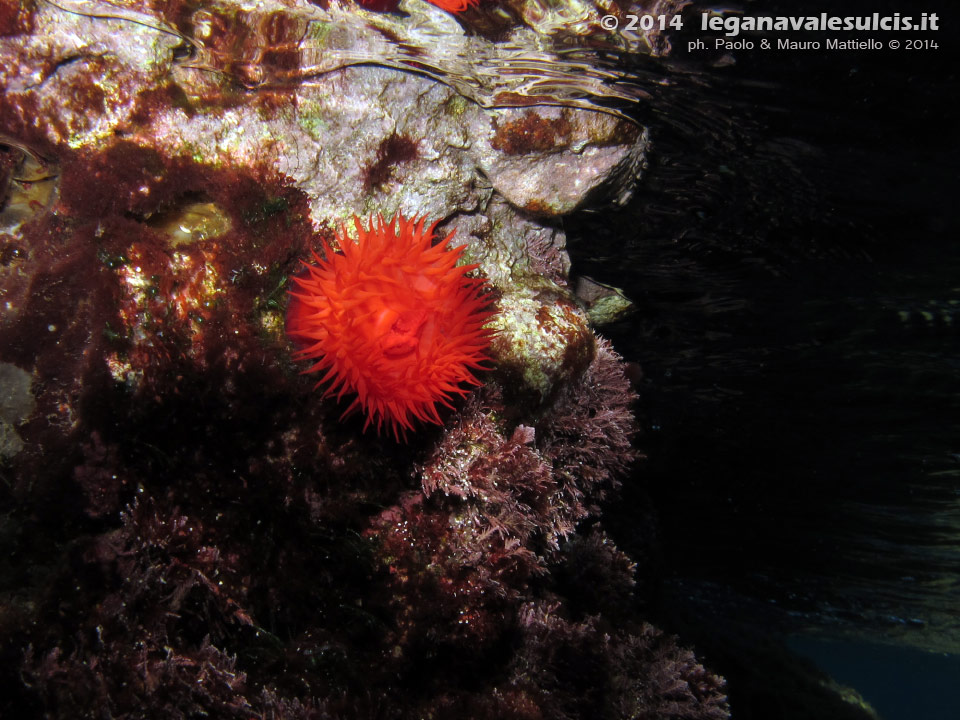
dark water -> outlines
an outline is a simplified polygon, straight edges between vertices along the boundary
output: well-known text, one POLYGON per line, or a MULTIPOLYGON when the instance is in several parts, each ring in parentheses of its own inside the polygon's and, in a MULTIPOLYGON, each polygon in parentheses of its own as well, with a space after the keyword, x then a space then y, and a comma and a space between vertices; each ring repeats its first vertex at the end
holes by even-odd
MULTIPOLYGON (((817 632, 883 641, 903 671, 914 663, 909 647, 956 653, 960 648, 960 222, 956 200, 960 162, 956 37, 949 7, 933 2, 921 10, 941 13, 940 50, 923 53, 735 53, 736 65, 712 69, 703 58, 683 55, 671 69, 677 82, 647 117, 654 127, 655 149, 643 196, 630 209, 602 216, 584 214, 569 225, 575 270, 621 287, 637 303, 636 315, 605 330, 621 353, 642 366, 643 447, 649 457, 637 480, 658 504, 667 581, 659 609, 689 640, 728 665, 735 718, 757 716, 736 686, 738 665, 719 650, 717 623, 765 632, 817 632), (599 253, 576 244, 587 235, 601 240, 599 253)), ((828 11, 826 3, 749 3, 749 14, 795 14, 828 11)), ((844 3, 844 13, 921 11, 904 3, 844 3)), ((866 659, 837 652, 837 660, 864 683, 866 659)), ((919 690, 900 684, 883 688, 907 701, 919 690)), ((619 527, 628 535, 629 517, 619 527)))
POLYGON ((858 642, 840 641, 805 637, 790 640, 790 647, 800 654, 813 660, 843 684, 863 689, 866 698, 886 720, 955 720, 958 713, 955 700, 947 689, 955 687, 960 673, 960 656, 858 642))

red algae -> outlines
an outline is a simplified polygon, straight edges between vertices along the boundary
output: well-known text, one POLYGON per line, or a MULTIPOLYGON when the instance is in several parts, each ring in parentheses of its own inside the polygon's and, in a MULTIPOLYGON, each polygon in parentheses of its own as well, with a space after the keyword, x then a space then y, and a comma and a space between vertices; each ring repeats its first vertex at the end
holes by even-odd
POLYGON ((168 111, 171 107, 183 110, 188 116, 192 116, 195 112, 194 108, 186 94, 180 86, 172 82, 169 82, 140 91, 134 101, 134 108, 129 117, 129 123, 135 128, 142 128, 150 125, 157 114, 168 111))
POLYGON ((4 102, 0 104, 0 133, 32 146, 43 155, 52 156, 55 145, 49 138, 56 137, 64 138, 68 136, 68 129, 62 120, 54 114, 41 110, 39 96, 32 93, 16 94, 9 92, 4 95, 4 102))
POLYGON ((566 146, 571 132, 571 125, 564 116, 555 119, 545 118, 534 111, 526 111, 521 118, 506 122, 500 125, 495 122, 495 134, 491 142, 491 146, 509 155, 516 155, 546 152, 566 146))
POLYGON ((366 9, 375 12, 392 12, 396 11, 399 5, 399 0, 356 0, 357 4, 366 9))
POLYGON ((31 32, 33 28, 33 16, 34 4, 32 0, 0 0, 0 37, 7 37, 31 32))
POLYGON ((418 142, 406 135, 399 135, 395 131, 382 140, 378 148, 375 160, 366 170, 364 177, 364 187, 367 191, 381 188, 391 180, 396 166, 403 163, 411 162, 418 157, 418 142))
MULTIPOLYGON (((3 242, 0 288, 9 308, 0 318, 0 361, 35 370, 39 416, 23 430, 30 448, 36 448, 38 462, 46 454, 56 454, 54 437, 72 437, 80 417, 89 422, 117 381, 133 390, 161 397, 168 395, 171 380, 190 369, 265 361, 264 329, 269 326, 269 313, 279 316, 283 283, 312 236, 305 196, 268 172, 214 168, 187 159, 166 159, 153 150, 120 140, 102 151, 45 150, 59 161, 60 201, 21 227, 22 240, 3 242), (223 236, 178 244, 150 224, 152 220, 200 197, 214 202, 229 217, 229 228, 223 236)), ((21 477, 43 478, 48 473, 24 470, 21 477)), ((24 450, 22 462, 31 464, 34 450, 24 450)))

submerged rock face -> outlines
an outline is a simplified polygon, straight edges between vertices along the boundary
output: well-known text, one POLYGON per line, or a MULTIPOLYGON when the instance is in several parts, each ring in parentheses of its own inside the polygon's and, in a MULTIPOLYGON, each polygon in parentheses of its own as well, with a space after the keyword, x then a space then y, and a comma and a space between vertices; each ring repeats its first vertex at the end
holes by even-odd
POLYGON ((0 461, 14 457, 24 446, 15 426, 30 417, 33 413, 35 404, 31 391, 31 377, 29 373, 13 365, 6 363, 0 363, 0 461))
MULTIPOLYGON (((483 77, 436 77, 457 64, 442 48, 467 43, 455 20, 409 2, 432 30, 411 20, 408 38, 392 38, 384 28, 404 22, 335 4, 322 8, 304 3, 187 5, 58 3, 40 1, 21 7, 0 36, 0 301, 0 367, 4 533, 28 550, 7 576, 24 577, 1 615, 3 711, 61 717, 139 712, 146 716, 399 717, 560 717, 581 715, 584 694, 559 692, 579 664, 616 663, 616 673, 590 680, 598 717, 725 717, 722 682, 635 615, 630 599, 634 567, 597 528, 577 534, 631 465, 632 397, 617 354, 592 332, 585 310, 567 287, 569 263, 555 219, 595 198, 626 199, 643 164, 646 132, 573 101, 565 107, 483 108, 483 77), (283 328, 288 277, 348 217, 401 212, 439 218, 491 282, 497 313, 492 370, 472 398, 404 445, 361 432, 362 419, 339 419, 342 406, 322 400, 292 361, 283 328), (303 70, 323 46, 343 60, 353 37, 370 59, 375 36, 408 54, 416 38, 446 65, 422 74, 400 72, 397 57, 385 52, 368 65, 303 70), (606 592, 569 606, 564 585, 573 557, 606 592)), ((502 62, 508 48, 473 38, 472 51, 502 62)))

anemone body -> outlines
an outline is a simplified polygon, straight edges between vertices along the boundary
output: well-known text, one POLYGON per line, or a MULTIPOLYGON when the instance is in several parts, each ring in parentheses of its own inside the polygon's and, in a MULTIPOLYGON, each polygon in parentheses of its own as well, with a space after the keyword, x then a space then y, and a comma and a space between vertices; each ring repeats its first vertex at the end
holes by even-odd
POLYGON ((371 218, 367 227, 355 216, 356 241, 349 238, 345 226, 338 235, 339 253, 323 242, 323 256, 313 252, 315 264, 304 264, 304 270, 294 277, 287 317, 287 333, 298 346, 296 359, 314 361, 304 372, 323 373, 317 386, 327 385, 325 396, 356 394, 343 416, 362 409, 366 415, 365 429, 372 425, 379 431, 388 426, 397 438, 414 428, 414 421, 441 424, 437 405, 450 406, 454 396, 468 394, 464 386, 480 384, 473 371, 485 368, 490 332, 483 327, 493 313, 483 296, 487 285, 484 279, 467 277, 476 265, 457 265, 465 247, 449 248, 452 234, 434 245, 434 223, 424 230, 424 219, 397 217, 389 221, 371 218))
POLYGON ((431 3, 440 8, 454 14, 462 12, 468 8, 477 4, 478 4, 479 0, 430 0, 431 3))

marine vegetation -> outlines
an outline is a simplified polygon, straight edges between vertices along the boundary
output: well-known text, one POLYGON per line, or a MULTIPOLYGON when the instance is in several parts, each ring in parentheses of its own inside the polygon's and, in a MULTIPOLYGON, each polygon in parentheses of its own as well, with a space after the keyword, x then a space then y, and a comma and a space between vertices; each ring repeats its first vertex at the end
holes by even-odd
MULTIPOLYGON (((405 2, 412 14, 377 14, 337 0, 185 3, 0 0, 0 483, 0 717, 33 720, 237 718, 242 720, 593 719, 720 720, 728 715, 722 680, 649 620, 644 594, 655 549, 602 525, 603 511, 624 485, 642 486, 633 394, 621 357, 592 328, 585 307, 571 290, 562 216, 589 202, 630 196, 643 163, 646 135, 595 107, 605 99, 637 99, 593 53, 542 48, 530 28, 512 42, 468 34, 458 19, 424 2, 405 2), (402 209, 446 222, 445 226, 396 214, 402 209), (373 217, 338 230, 343 217, 373 217)), ((632 517, 645 538, 653 511, 639 502, 632 517)))

